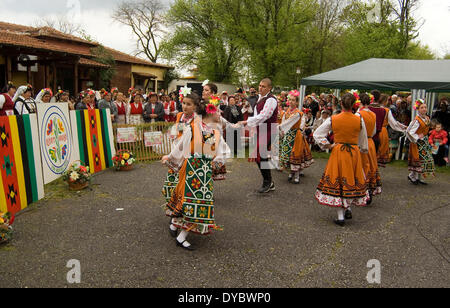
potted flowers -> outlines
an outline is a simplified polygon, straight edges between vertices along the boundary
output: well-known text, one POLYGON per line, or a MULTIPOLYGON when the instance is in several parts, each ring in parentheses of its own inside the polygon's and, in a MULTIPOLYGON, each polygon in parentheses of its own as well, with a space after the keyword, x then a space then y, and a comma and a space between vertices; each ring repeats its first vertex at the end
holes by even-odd
POLYGON ((136 160, 132 152, 131 152, 127 150, 122 150, 117 152, 117 154, 113 157, 113 161, 117 171, 128 171, 132 169, 133 169, 133 165, 136 160))
POLYGON ((84 189, 89 186, 91 179, 91 174, 89 171, 89 167, 84 167, 81 163, 77 166, 75 161, 68 169, 64 174, 63 178, 69 185, 70 190, 75 191, 79 191, 84 189))
POLYGON ((8 213, 4 213, 0 212, 0 245, 3 244, 8 243, 12 238, 12 232, 13 234, 12 225, 14 220, 14 216, 12 216, 8 213))

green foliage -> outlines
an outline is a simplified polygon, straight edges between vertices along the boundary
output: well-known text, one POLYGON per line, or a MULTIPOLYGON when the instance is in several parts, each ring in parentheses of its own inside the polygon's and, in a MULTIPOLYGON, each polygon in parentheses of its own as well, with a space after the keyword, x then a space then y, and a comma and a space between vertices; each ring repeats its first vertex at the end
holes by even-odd
POLYGON ((163 57, 170 60, 174 59, 182 66, 189 66, 193 65, 199 69, 200 73, 199 77, 212 80, 219 82, 231 82, 236 75, 236 71, 239 54, 239 49, 226 33, 220 23, 220 1, 198 0, 176 0, 172 5, 167 15, 167 21, 175 25, 175 29, 172 35, 161 45, 163 57))
POLYGON ((100 81, 99 88, 108 88, 110 84, 110 81, 114 76, 116 72, 116 66, 114 58, 110 52, 103 46, 99 45, 99 46, 91 49, 91 53, 94 57, 94 60, 98 62, 103 64, 108 65, 108 68, 99 69, 100 81))
POLYGON ((388 0, 377 0, 370 5, 368 1, 356 0, 341 1, 337 0, 177 0, 172 4, 167 17, 168 22, 176 25, 164 46, 164 58, 177 60, 179 65, 198 68, 200 77, 219 82, 239 81, 254 84, 264 77, 271 77, 276 85, 282 87, 295 87, 297 78, 296 67, 301 67, 303 77, 324 72, 371 58, 384 58, 431 59, 435 57, 428 47, 416 42, 418 24, 410 13, 417 4, 416 0, 408 2, 395 2, 388 0), (379 13, 372 14, 377 7, 379 13))

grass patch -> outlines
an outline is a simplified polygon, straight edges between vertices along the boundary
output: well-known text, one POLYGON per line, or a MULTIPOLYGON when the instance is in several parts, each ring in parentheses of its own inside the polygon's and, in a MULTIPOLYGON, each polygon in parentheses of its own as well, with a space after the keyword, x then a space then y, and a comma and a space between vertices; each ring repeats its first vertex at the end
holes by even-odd
MULTIPOLYGON (((408 161, 401 160, 403 161, 394 161, 388 164, 388 166, 391 166, 399 168, 403 168, 407 169, 408 167, 408 161)), ((436 167, 436 173, 443 174, 450 174, 450 167, 436 167)))

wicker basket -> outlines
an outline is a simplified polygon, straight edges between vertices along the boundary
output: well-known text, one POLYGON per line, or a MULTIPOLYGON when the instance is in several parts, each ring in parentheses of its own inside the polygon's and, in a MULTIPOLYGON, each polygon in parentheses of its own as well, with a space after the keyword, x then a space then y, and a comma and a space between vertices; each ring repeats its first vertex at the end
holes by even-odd
MULTIPOLYGON (((69 179, 67 182, 71 191, 79 191, 83 190, 89 186, 89 182, 82 183, 76 182, 71 182, 69 179)), ((75 161, 70 165, 68 169, 70 169, 75 163, 79 162, 81 166, 84 166, 84 163, 80 160, 76 160, 78 161, 75 161)))
POLYGON ((89 183, 87 182, 83 183, 73 182, 68 182, 69 186, 69 189, 72 191, 79 191, 83 190, 89 186, 89 183))
POLYGON ((133 165, 129 165, 127 166, 121 166, 119 169, 119 171, 129 171, 133 169, 133 165))

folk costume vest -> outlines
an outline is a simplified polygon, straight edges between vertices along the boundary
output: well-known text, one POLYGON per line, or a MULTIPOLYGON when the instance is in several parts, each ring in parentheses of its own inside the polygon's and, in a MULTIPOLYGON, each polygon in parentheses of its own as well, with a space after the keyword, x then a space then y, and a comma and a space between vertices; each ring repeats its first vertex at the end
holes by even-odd
POLYGON ((7 116, 6 111, 13 111, 14 109, 14 105, 15 105, 10 96, 6 93, 3 93, 5 94, 1 94, 5 97, 5 102, 2 109, 0 109, 0 116, 5 116, 6 114, 7 116))
MULTIPOLYGON (((260 135, 264 132, 259 125, 257 128, 258 144, 258 153, 262 149, 260 148, 265 146, 267 151, 270 151, 272 140, 272 132, 275 131, 278 124, 278 108, 275 109, 271 117, 263 123, 267 128, 266 132, 265 132, 264 136, 260 135)), ((271 92, 267 96, 259 100, 256 106, 256 109, 259 115, 263 111, 266 103, 268 99, 272 98, 276 100, 276 99, 271 92)), ((258 158, 260 158, 259 156, 258 154, 258 158)))
POLYGON ((361 117, 356 116, 349 112, 344 112, 336 116, 332 116, 332 126, 334 134, 334 139, 335 143, 341 144, 358 145, 359 143, 359 134, 361 130, 361 117))

